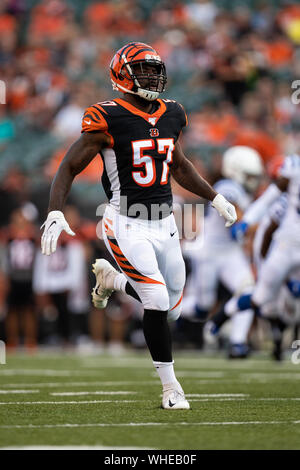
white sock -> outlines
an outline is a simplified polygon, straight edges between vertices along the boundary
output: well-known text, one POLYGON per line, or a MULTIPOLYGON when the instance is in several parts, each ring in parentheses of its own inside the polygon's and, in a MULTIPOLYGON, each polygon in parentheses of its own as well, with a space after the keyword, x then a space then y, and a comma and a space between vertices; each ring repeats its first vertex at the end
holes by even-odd
POLYGON ((233 344, 237 344, 246 343, 248 334, 254 317, 254 313, 252 309, 249 309, 244 311, 233 316, 232 320, 232 324, 230 338, 230 342, 233 344))
POLYGON ((165 362, 153 361, 154 366, 156 369, 161 381, 164 390, 168 388, 174 387, 179 389, 182 390, 182 389, 179 383, 176 378, 173 365, 175 361, 169 362, 165 362))
POLYGON ((124 274, 122 273, 120 273, 115 277, 114 282, 114 290, 119 291, 121 291, 125 293, 125 288, 127 281, 127 280, 124 274))

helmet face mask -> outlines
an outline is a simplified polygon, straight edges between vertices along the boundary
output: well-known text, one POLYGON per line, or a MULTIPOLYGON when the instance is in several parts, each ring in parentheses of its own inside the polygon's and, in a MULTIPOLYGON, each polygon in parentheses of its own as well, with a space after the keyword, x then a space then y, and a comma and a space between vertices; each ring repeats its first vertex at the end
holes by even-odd
POLYGON ((261 184, 262 176, 261 174, 255 174, 245 173, 244 178, 243 186, 244 186, 246 190, 250 193, 255 193, 261 184))
POLYGON ((166 80, 167 82, 166 76, 165 67, 163 63, 151 61, 145 62, 136 62, 131 65, 131 68, 133 72, 132 77, 138 87, 147 90, 156 92, 161 93, 165 90, 166 80))
POLYGON ((123 92, 135 94, 149 101, 152 101, 158 98, 159 94, 165 90, 167 79, 165 66, 164 64, 154 49, 142 43, 130 43, 119 51, 115 55, 111 63, 111 77, 113 88, 123 92))

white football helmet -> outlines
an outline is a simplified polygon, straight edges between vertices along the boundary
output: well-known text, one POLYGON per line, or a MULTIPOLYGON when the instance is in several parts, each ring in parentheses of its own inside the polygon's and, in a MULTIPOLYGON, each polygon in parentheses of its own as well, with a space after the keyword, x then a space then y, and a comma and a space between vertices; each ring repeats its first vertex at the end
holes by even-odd
POLYGON ((263 172, 263 166, 261 158, 258 152, 252 148, 245 146, 233 146, 226 150, 223 155, 222 168, 222 173, 224 177, 232 179, 244 186, 247 191, 253 192, 258 188, 263 172))

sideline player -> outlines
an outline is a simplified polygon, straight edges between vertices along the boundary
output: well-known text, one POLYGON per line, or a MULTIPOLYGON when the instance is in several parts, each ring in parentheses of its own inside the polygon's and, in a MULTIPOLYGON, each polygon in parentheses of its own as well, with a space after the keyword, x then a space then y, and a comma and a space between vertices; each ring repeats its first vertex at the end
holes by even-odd
POLYGON ((118 273, 106 260, 96 260, 94 267, 97 283, 93 293, 94 304, 101 308, 105 306, 112 290, 121 290, 140 300, 144 306, 143 329, 146 341, 163 386, 162 407, 166 409, 189 409, 189 405, 174 372, 170 334, 167 317, 176 319, 180 314, 182 295, 185 279, 185 270, 179 243, 179 237, 172 211, 172 198, 170 175, 183 187, 198 195, 211 201, 213 206, 226 220, 226 226, 232 225, 237 219, 234 206, 212 188, 198 173, 182 151, 178 138, 187 121, 183 108, 176 101, 158 99, 160 93, 164 92, 167 80, 165 66, 157 52, 147 44, 132 42, 121 48, 112 59, 110 70, 113 88, 123 93, 123 97, 89 106, 83 116, 82 135, 70 148, 61 164, 51 187, 49 210, 42 239, 42 252, 48 256, 55 251, 61 230, 73 234, 63 215, 62 211, 73 180, 100 151, 104 162, 104 170, 102 180, 109 202, 103 218, 103 230, 106 246, 116 261, 122 273, 118 273))

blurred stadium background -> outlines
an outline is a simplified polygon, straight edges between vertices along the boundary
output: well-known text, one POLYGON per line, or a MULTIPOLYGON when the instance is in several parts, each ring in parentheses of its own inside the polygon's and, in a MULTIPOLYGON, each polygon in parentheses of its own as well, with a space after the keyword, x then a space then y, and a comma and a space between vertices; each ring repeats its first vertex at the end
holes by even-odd
MULTIPOLYGON (((182 137, 185 153, 212 184, 219 178, 222 152, 232 145, 247 145, 256 149, 263 158, 266 171, 264 185, 268 184, 274 157, 299 150, 300 108, 292 102, 292 82, 300 77, 300 2, 284 0, 214 0, 167 0, 163 1, 137 0, 94 1, 90 0, 1 0, 0 5, 0 78, 6 85, 6 104, 0 104, 0 268, 0 338, 4 339, 10 352, 20 347, 33 352, 38 346, 75 348, 95 352, 107 347, 112 353, 120 353, 123 348, 144 348, 140 306, 126 296, 115 294, 106 311, 95 311, 89 298, 93 282, 90 263, 97 257, 109 257, 103 244, 96 234, 97 223, 96 207, 106 200, 100 181, 101 161, 97 159, 75 180, 65 214, 77 238, 63 237, 57 254, 43 259, 40 253, 40 225, 45 219, 51 181, 67 148, 80 135, 82 111, 92 103, 114 97, 109 78, 109 63, 114 52, 125 43, 134 40, 148 43, 158 50, 166 64, 168 76, 168 87, 164 97, 175 99, 183 104, 189 117, 189 126, 182 137)), ((174 347, 204 349, 201 323, 184 315, 173 328, 174 347)), ((253 350, 269 349, 270 335, 266 326, 256 321, 250 332, 253 350)), ((191 194, 174 185, 175 199, 180 203, 198 200, 191 194)), ((227 295, 220 285, 220 302, 227 295)), ((226 337, 217 347, 226 347, 226 337)), ((245 248, 250 254, 251 238, 245 248)))

